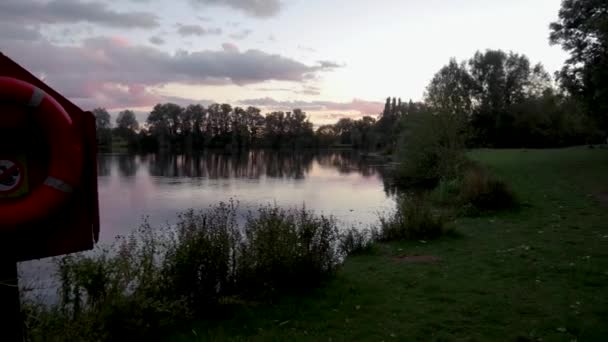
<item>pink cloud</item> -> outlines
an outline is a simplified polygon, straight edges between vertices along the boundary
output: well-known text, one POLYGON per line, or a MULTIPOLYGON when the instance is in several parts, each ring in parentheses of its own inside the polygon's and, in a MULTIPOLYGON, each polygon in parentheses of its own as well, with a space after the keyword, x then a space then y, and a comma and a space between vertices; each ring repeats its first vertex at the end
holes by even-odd
POLYGON ((74 102, 86 109, 102 106, 109 109, 135 107, 133 108, 145 107, 149 107, 164 101, 164 97, 154 93, 141 84, 124 85, 109 83, 97 83, 93 84, 89 84, 83 97, 72 98, 74 102))
POLYGON ((383 102, 372 101, 368 101, 354 98, 351 102, 341 103, 336 103, 328 102, 326 108, 329 110, 349 110, 356 111, 362 114, 378 114, 383 110, 384 106, 383 102))
POLYGON ((232 43, 223 43, 222 46, 223 50, 229 52, 239 52, 239 49, 237 45, 232 43))
POLYGON ((117 46, 122 47, 126 47, 130 46, 130 43, 128 39, 124 37, 120 36, 112 36, 109 40, 117 46))

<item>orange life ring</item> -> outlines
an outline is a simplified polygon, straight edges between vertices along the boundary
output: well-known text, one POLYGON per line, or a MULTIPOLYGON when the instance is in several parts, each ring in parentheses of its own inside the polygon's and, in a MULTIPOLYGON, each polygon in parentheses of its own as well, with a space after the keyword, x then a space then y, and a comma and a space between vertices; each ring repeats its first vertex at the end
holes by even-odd
MULTIPOLYGON (((29 107, 32 117, 45 132, 49 155, 49 163, 44 182, 30 190, 29 194, 17 199, 0 202, 0 229, 17 227, 26 223, 43 219, 47 217, 69 198, 71 194, 79 184, 82 172, 83 156, 83 147, 75 129, 71 118, 60 104, 51 96, 32 84, 10 77, 0 77, 0 103, 14 103, 29 107)), ((0 112, 0 122, 4 115, 0 112)))

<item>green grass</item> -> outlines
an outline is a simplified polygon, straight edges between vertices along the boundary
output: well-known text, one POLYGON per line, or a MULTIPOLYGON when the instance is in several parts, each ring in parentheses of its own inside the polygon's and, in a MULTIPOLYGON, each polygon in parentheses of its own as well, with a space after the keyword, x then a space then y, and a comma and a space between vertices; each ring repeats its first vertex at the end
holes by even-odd
POLYGON ((186 327, 170 340, 187 341, 224 340, 397 341, 401 340, 440 341, 538 341, 608 341, 608 203, 600 204, 595 195, 608 191, 608 149, 571 148, 555 150, 478 150, 470 152, 470 157, 484 164, 509 184, 523 205, 518 210, 472 218, 462 218, 451 224, 462 235, 426 242, 417 241, 375 245, 369 254, 349 257, 336 277, 315 292, 302 296, 286 297, 273 304, 239 303, 236 310, 216 313, 217 318, 186 327), (402 255, 430 255, 440 258, 440 262, 414 263, 398 258, 402 255))

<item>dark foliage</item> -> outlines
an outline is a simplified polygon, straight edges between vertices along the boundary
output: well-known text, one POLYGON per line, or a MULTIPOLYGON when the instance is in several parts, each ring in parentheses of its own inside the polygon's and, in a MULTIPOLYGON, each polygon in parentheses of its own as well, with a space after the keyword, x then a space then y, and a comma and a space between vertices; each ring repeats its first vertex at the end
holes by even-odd
POLYGON ((471 205, 480 210, 496 210, 513 208, 517 203, 516 197, 512 191, 505 182, 495 177, 487 170, 477 165, 469 167, 464 174, 461 182, 459 199, 463 205, 471 205))
POLYGON ((435 239, 441 236, 444 232, 445 219, 440 213, 433 209, 426 197, 422 196, 409 196, 403 195, 398 200, 395 212, 389 216, 380 218, 381 224, 379 238, 384 241, 401 240, 435 239))
POLYGON ((558 76, 562 87, 570 94, 581 101, 587 109, 602 126, 605 134, 608 129, 608 3, 604 0, 563 0, 558 21, 551 24, 551 32, 550 39, 552 44, 559 44, 571 54, 558 76))
POLYGON ((346 256, 347 255, 360 254, 368 252, 372 250, 374 241, 378 239, 379 232, 374 229, 362 229, 352 228, 345 231, 341 232, 339 239, 339 249, 342 255, 346 256))
POLYGON ((220 204, 199 213, 191 210, 181 214, 175 228, 155 229, 144 223, 139 231, 126 238, 122 238, 110 249, 98 250, 94 253, 63 257, 58 262, 58 279, 61 283, 59 305, 47 307, 32 303, 25 303, 30 339, 34 341, 104 341, 154 339, 166 329, 174 329, 176 325, 189 322, 192 318, 213 316, 224 302, 245 299, 266 300, 285 292, 308 290, 334 273, 341 260, 338 231, 333 217, 317 216, 306 210, 286 210, 270 206, 262 207, 246 216, 244 224, 239 224, 238 209, 234 202, 220 204))
POLYGON ((247 296, 263 294, 267 295, 279 291, 289 291, 310 288, 335 271, 339 260, 337 251, 338 231, 334 219, 330 217, 315 216, 303 209, 296 211, 286 211, 277 207, 260 207, 255 215, 250 213, 245 226, 245 243, 240 245, 241 262, 238 266, 239 281, 245 285, 240 287, 247 296))

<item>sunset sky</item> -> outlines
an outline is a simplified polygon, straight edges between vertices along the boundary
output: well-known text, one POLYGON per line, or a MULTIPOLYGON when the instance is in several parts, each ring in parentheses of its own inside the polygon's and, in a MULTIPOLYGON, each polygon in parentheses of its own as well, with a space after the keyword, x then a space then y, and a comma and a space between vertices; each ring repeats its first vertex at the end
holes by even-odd
POLYGON ((0 0, 0 51, 30 70, 85 109, 104 107, 113 113, 123 109, 135 109, 141 122, 154 103, 173 102, 181 104, 223 102, 241 106, 255 105, 267 111, 303 108, 316 124, 332 122, 343 116, 356 117, 379 114, 387 95, 421 101, 426 86, 436 71, 453 57, 461 60, 471 57, 476 50, 501 49, 526 54, 533 63, 542 62, 551 74, 562 66, 566 56, 559 46, 549 46, 549 23, 557 18, 561 0, 376 0, 95 0, 55 0, 51 1, 0 0))

